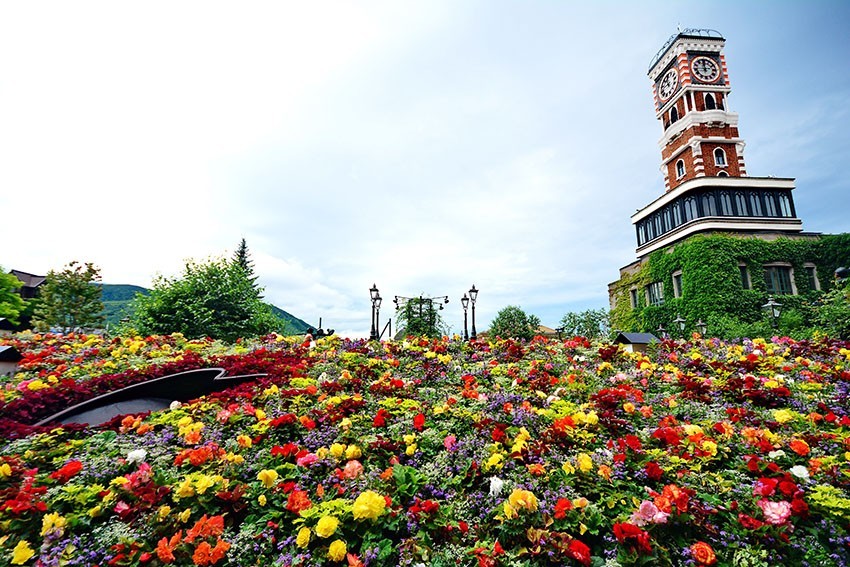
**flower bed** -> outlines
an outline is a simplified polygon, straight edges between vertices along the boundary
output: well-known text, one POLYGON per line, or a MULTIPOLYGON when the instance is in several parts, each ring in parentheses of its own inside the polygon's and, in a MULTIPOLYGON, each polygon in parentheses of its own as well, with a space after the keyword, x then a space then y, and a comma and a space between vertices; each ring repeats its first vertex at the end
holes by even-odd
POLYGON ((716 340, 666 341, 647 356, 579 339, 523 343, 416 339, 382 344, 323 338, 313 350, 274 336, 229 347, 210 341, 191 343, 179 337, 135 338, 88 344, 92 337, 29 336, 13 342, 26 356, 23 370, 6 383, 0 419, 10 440, 0 451, 0 565, 596 565, 844 565, 850 560, 850 345, 832 341, 748 340, 735 344, 716 340), (100 429, 69 428, 32 432, 26 426, 77 398, 193 365, 223 366, 233 373, 268 372, 269 377, 165 411, 119 419, 100 429), (116 359, 124 366, 97 371, 116 359))

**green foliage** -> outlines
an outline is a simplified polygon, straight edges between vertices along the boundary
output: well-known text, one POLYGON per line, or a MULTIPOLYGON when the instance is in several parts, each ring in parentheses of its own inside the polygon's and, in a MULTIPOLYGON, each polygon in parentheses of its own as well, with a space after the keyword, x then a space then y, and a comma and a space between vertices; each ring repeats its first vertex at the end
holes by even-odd
POLYGON ((13 275, 5 272, 4 268, 0 267, 0 317, 5 318, 15 324, 19 323, 19 316, 25 308, 26 303, 16 291, 24 284, 20 280, 13 275))
POLYGON ((444 307, 440 300, 421 296, 404 300, 396 309, 396 320, 398 328, 401 334, 437 338, 448 334, 448 329, 439 312, 444 307))
POLYGON ((560 320, 560 326, 566 336, 582 336, 588 338, 593 338, 602 339, 607 338, 610 332, 610 320, 608 311, 605 309, 590 309, 579 313, 573 312, 568 313, 560 320))
POLYGON ((814 318, 818 328, 822 329, 828 336, 845 340, 850 340, 850 285, 846 279, 831 288, 814 308, 814 318))
POLYGON ((688 323, 686 334, 695 330, 695 323, 699 318, 707 323, 709 335, 731 338, 745 336, 760 336, 777 332, 800 338, 810 337, 816 329, 828 330, 827 318, 841 316, 841 308, 829 307, 819 316, 816 302, 823 293, 812 288, 807 275, 806 264, 815 264, 821 286, 826 291, 833 285, 830 277, 836 268, 850 263, 850 234, 823 235, 816 239, 795 239, 781 238, 772 241, 724 235, 702 235, 693 237, 671 248, 656 251, 612 287, 615 305, 611 312, 612 327, 633 331, 651 331, 662 325, 671 331, 673 319, 681 315, 688 323), (764 266, 773 263, 788 264, 792 268, 797 295, 779 295, 776 299, 783 304, 783 313, 774 331, 762 308, 768 295, 764 266), (662 282, 664 305, 646 306, 645 289, 651 282, 662 282), (682 271, 681 297, 675 298, 672 274, 682 271), (743 288, 740 265, 745 266, 749 276, 750 289, 743 288), (630 289, 637 289, 637 306, 633 309, 629 295, 630 289))
POLYGON ((535 336, 537 328, 541 324, 538 316, 526 314, 519 306, 507 306, 498 312, 496 316, 491 323, 489 334, 494 337, 524 339, 529 340, 535 336))
POLYGON ((42 331, 57 327, 65 332, 73 330, 97 328, 103 326, 101 287, 95 284, 101 282, 100 269, 91 263, 82 264, 73 260, 61 272, 49 271, 44 282, 39 289, 39 295, 35 308, 32 322, 36 329, 42 331))
POLYGON ((246 276, 252 285, 256 285, 257 276, 254 274, 253 263, 250 257, 250 253, 247 246, 246 240, 242 238, 233 258, 233 263, 239 267, 244 271, 246 276))
POLYGON ((137 295, 131 325, 143 334, 165 334, 179 332, 189 338, 211 337, 229 341, 242 337, 262 335, 283 327, 283 323, 273 316, 268 305, 260 300, 260 291, 249 278, 244 269, 235 262, 223 260, 210 260, 202 263, 191 261, 186 264, 182 277, 173 279, 158 277, 149 296, 137 295))

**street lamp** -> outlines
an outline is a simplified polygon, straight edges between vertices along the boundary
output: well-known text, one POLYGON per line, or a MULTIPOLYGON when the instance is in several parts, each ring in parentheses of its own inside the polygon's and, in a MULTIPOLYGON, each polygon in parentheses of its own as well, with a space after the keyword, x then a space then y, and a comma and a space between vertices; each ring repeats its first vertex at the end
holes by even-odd
POLYGON ((467 316, 468 308, 470 300, 465 292, 461 300, 462 305, 464 314, 464 332, 463 336, 464 340, 469 340, 469 336, 467 326, 467 316))
POLYGON ((681 333, 684 334, 685 329, 686 325, 686 319, 682 318, 680 314, 677 314, 677 316, 674 320, 673 322, 678 328, 681 333))
POLYGON ((667 332, 665 328, 660 324, 656 332, 657 332, 660 338, 666 338, 666 334, 667 332))
POLYGON ((777 322, 780 316, 781 312, 782 304, 775 301, 772 295, 768 297, 768 302, 761 307, 771 316, 771 322, 774 329, 777 327, 777 322))
POLYGON ((475 320, 475 306, 479 290, 477 290, 474 283, 469 291, 469 297, 471 301, 472 309, 472 327, 471 340, 477 340, 477 334, 475 320))
POLYGON ((377 329, 379 324, 378 317, 378 311, 381 301, 379 291, 375 283, 370 289, 370 297, 372 304, 372 318, 371 325, 370 340, 378 340, 378 333, 377 329))
POLYGON ((704 337, 707 331, 707 324, 700 319, 699 318, 695 325, 700 335, 704 337))
POLYGON ((395 296, 393 300, 396 306, 396 311, 405 309, 407 323, 407 330, 408 334, 417 333, 433 336, 436 330, 437 315, 436 310, 444 310, 443 304, 449 303, 449 296, 429 297, 420 296, 414 297, 395 296), (418 306, 418 318, 414 317, 407 308, 412 300, 414 308, 418 306), (427 306, 427 313, 423 313, 423 306, 427 306), (435 310, 435 301, 438 301, 437 305, 435 310))

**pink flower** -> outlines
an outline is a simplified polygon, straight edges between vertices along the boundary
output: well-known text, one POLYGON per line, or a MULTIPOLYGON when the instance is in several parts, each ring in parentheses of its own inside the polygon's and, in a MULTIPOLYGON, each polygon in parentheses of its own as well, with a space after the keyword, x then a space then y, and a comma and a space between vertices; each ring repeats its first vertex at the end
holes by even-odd
POLYGON ((455 445, 456 443, 456 437, 453 435, 449 435, 445 437, 444 442, 444 447, 450 452, 455 445))
POLYGON ((306 467, 311 465, 318 460, 317 454, 309 453, 297 459, 296 464, 299 466, 304 466, 306 467))
POLYGON ((633 513, 630 522, 638 526, 643 526, 650 523, 656 524, 661 523, 666 523, 669 514, 662 511, 652 502, 648 500, 644 500, 640 505, 638 509, 633 513))
POLYGON ((757 502, 758 506, 762 509, 767 523, 775 525, 781 525, 787 522, 791 514, 791 506, 789 502, 785 501, 776 502, 763 499, 757 502))
POLYGON ((354 479, 358 477, 362 473, 364 469, 361 463, 357 460, 349 460, 345 466, 343 471, 342 476, 347 479, 354 479))

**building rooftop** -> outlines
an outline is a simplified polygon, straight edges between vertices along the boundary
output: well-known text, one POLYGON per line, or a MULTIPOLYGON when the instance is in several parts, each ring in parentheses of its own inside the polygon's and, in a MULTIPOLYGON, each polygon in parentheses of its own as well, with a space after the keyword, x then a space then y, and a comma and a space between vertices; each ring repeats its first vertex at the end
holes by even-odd
POLYGON ((674 44, 677 39, 686 37, 695 38, 713 38, 723 40, 723 36, 715 30, 708 29, 686 28, 671 36, 654 56, 649 66, 649 71, 658 63, 670 47, 674 44))

